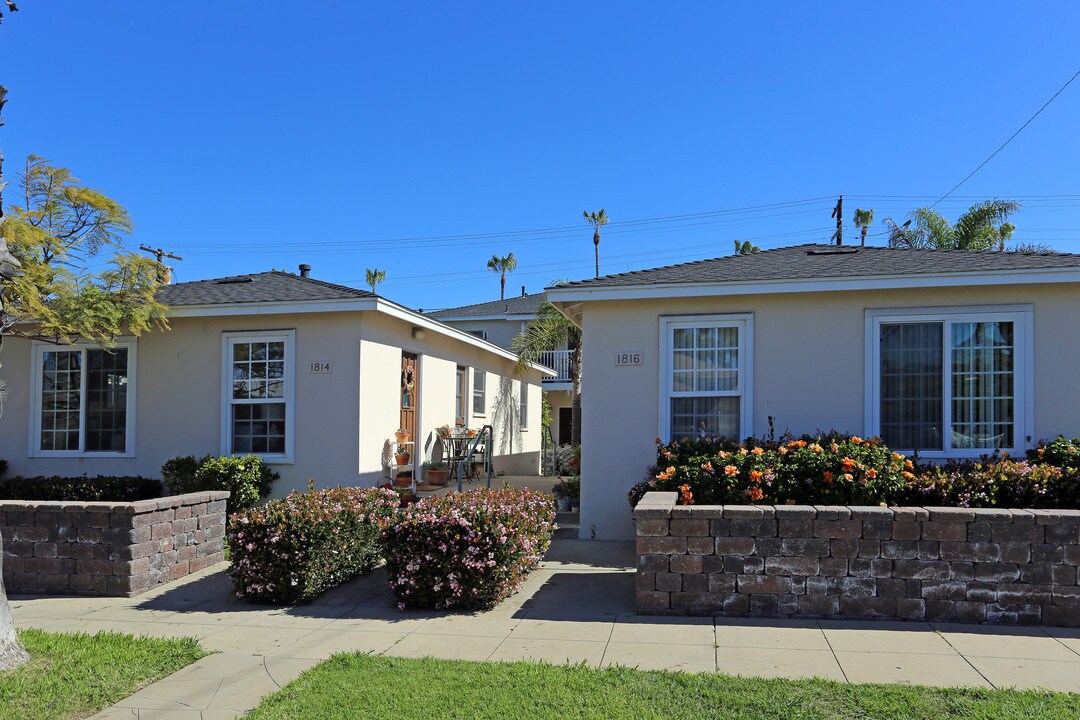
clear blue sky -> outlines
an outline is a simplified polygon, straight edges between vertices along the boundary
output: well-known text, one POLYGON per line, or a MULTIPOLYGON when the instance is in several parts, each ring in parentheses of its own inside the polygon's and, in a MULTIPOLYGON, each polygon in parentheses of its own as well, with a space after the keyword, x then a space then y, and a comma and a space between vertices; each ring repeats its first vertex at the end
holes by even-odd
MULTIPOLYGON (((365 266, 388 270, 380 293, 414 307, 445 307, 497 298, 498 278, 483 267, 491 254, 514 252, 520 262, 507 288, 537 290, 554 280, 592 277, 593 247, 581 211, 606 208, 612 220, 601 242, 602 271, 612 273, 731 253, 732 239, 752 239, 763 248, 829 239, 833 196, 844 193, 848 238, 855 206, 875 207, 878 219, 930 203, 974 169, 1080 68, 1080 3, 580 3, 254 2, 193 3, 26 0, 0 26, 0 80, 10 91, 1 142, 12 173, 28 152, 45 156, 127 205, 139 227, 131 240, 183 254, 176 275, 186 280, 310 264, 321 279, 362 286, 365 266), (636 223, 632 221, 815 199, 820 200, 753 211, 636 223)), ((1080 84, 1079 79, 1002 152, 940 208, 953 218, 977 197, 1011 197, 1024 201, 1015 238, 1080 253, 1080 84)))

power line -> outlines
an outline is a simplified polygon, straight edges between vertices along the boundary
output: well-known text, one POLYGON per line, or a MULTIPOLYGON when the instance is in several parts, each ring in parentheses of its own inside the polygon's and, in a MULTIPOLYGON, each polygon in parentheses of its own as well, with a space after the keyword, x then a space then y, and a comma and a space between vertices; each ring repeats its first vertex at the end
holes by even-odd
POLYGON ((1015 132, 999 147, 977 167, 949 191, 930 206, 931 209, 947 197, 966 182, 992 159, 1016 137, 1080 75, 1079 69, 1050 99, 1015 132))

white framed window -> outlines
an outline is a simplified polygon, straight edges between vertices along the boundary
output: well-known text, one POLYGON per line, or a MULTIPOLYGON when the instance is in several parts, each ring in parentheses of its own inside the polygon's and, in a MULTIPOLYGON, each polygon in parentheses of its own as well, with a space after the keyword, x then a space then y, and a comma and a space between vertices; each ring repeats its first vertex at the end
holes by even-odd
POLYGON ((222 415, 222 453, 226 455, 257 454, 269 463, 289 463, 293 461, 295 370, 295 330, 232 333, 223 333, 222 374, 223 400, 222 415))
POLYGON ((32 385, 31 425, 29 455, 33 457, 135 457, 135 388, 137 357, 136 341, 131 339, 119 341, 110 349, 87 343, 60 346, 42 342, 32 343, 32 385))
POLYGON ((528 430, 529 387, 528 383, 521 381, 519 384, 519 429, 523 431, 528 430))
POLYGON ((974 458, 997 451, 1020 453, 1033 434, 1032 383, 1033 338, 1030 305, 884 310, 866 311, 866 434, 881 437, 886 445, 900 452, 917 452, 925 458, 974 458))
POLYGON ((474 415, 484 415, 486 410, 486 371, 475 368, 473 369, 472 390, 472 411, 474 415))
POLYGON ((749 315, 660 316, 660 411, 659 436, 668 440, 717 435, 740 439, 752 434, 752 379, 753 317, 749 315))

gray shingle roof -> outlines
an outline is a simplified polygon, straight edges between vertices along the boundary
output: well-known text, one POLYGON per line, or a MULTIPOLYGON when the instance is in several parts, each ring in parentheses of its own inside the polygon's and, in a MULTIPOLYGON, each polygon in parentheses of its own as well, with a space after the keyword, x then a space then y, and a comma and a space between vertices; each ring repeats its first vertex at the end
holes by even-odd
POLYGON ((546 297, 546 293, 537 293, 529 295, 508 298, 504 300, 493 301, 429 312, 424 314, 436 319, 514 315, 534 315, 546 297))
POLYGON ((281 271, 275 271, 180 283, 163 287, 158 294, 158 300, 168 306, 257 303, 262 302, 289 302, 331 300, 347 300, 377 296, 367 291, 326 282, 281 271))
POLYGON ((838 246, 825 244, 808 244, 763 251, 746 255, 735 255, 613 275, 565 284, 562 288, 614 287, 665 284, 814 279, 925 274, 1080 268, 1080 255, 1065 253, 1026 253, 954 250, 950 251, 877 247, 838 246))

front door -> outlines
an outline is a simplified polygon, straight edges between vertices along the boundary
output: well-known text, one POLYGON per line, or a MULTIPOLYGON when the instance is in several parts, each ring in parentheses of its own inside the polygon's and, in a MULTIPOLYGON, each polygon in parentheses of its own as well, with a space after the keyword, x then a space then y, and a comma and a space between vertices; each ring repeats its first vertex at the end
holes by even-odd
POLYGON ((558 444, 559 446, 572 444, 572 434, 573 412, 572 407, 560 407, 558 414, 558 444))
POLYGON ((400 429, 407 431, 409 435, 409 441, 414 443, 408 448, 415 462, 415 442, 417 438, 416 415, 419 394, 420 382, 417 355, 403 352, 401 364, 400 411, 400 429))

